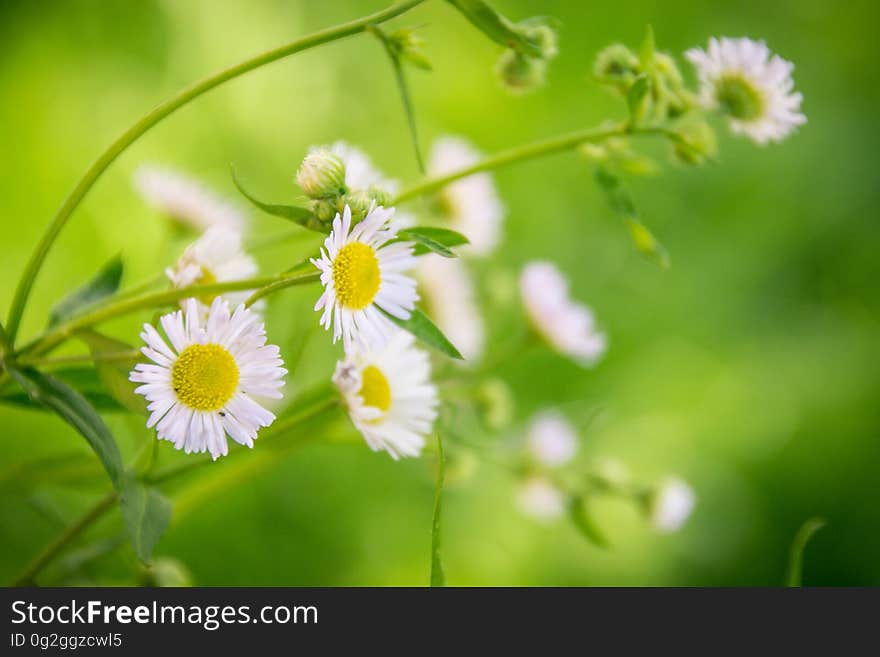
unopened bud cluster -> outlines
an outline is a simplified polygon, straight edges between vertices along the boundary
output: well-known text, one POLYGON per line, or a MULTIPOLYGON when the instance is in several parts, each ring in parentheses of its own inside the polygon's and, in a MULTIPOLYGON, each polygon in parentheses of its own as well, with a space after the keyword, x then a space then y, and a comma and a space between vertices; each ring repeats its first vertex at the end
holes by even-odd
POLYGON ((504 87, 514 93, 526 93, 543 85, 546 75, 547 63, 558 54, 557 35, 553 28, 545 24, 527 21, 517 26, 516 30, 531 47, 527 53, 522 49, 509 48, 503 52, 496 66, 497 73, 504 87))

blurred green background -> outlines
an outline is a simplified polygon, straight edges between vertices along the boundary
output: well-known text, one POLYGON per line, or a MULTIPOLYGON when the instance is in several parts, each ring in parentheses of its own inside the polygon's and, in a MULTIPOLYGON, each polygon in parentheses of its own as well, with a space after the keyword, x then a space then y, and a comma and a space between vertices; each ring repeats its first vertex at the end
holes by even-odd
MULTIPOLYGON (((628 505, 608 501, 598 509, 613 548, 595 549, 566 522, 545 526, 519 515, 512 503, 516 482, 504 471, 484 462, 448 487, 444 516, 444 556, 450 585, 776 585, 782 582, 788 545, 800 523, 817 514, 829 520, 807 549, 804 580, 815 585, 880 585, 880 287, 878 283, 877 158, 878 58, 871 53, 880 6, 871 0, 843 3, 817 0, 729 3, 687 0, 599 2, 499 0, 493 5, 515 20, 538 14, 559 18, 561 54, 550 66, 547 86, 533 95, 512 98, 499 87, 492 70, 499 51, 444 2, 433 0, 392 24, 421 26, 434 72, 409 71, 423 145, 442 133, 462 134, 488 152, 624 115, 623 103, 589 80, 594 54, 613 40, 638 46, 647 23, 654 25, 659 48, 677 55, 715 35, 763 37, 774 51, 793 61, 809 124, 783 144, 761 149, 723 134, 719 162, 701 169, 669 165, 662 176, 627 181, 648 223, 671 253, 673 267, 664 273, 637 255, 593 183, 590 166, 572 153, 501 169, 495 177, 508 211, 504 243, 481 282, 483 297, 509 283, 524 262, 550 258, 571 276, 575 296, 592 305, 612 345, 598 368, 586 371, 546 351, 531 351, 496 371, 515 390, 518 425, 542 407, 563 405, 576 420, 602 409, 582 435, 587 457, 620 459, 641 479, 677 472, 693 484, 700 501, 685 529, 671 537, 653 534, 628 505)), ((140 114, 194 79, 297 36, 381 9, 382 1, 231 0, 2 2, 0 6, 0 199, 2 234, 0 305, 5 312, 26 259, 61 200, 95 156, 140 114)), ((121 250, 129 285, 151 277, 183 247, 163 220, 143 204, 130 185, 132 171, 144 161, 173 165, 235 196, 227 168, 232 161, 266 198, 293 199, 292 174, 309 145, 344 139, 365 148, 388 174, 413 183, 418 176, 391 70, 377 41, 364 35, 286 59, 224 85, 166 120, 123 155, 91 192, 51 254, 26 313, 22 336, 40 331, 51 304, 121 250)), ((433 457, 394 463, 385 453, 373 454, 340 420, 332 432, 339 440, 309 445, 263 471, 234 482, 237 470, 221 463, 167 490, 180 506, 156 553, 182 562, 202 585, 423 585, 428 582, 433 457)), ((68 521, 108 489, 82 439, 54 416, 0 407, 3 453, 0 471, 0 581, 9 581, 68 521), (69 469, 21 469, 37 459, 60 459, 69 469)), ((269 336, 289 351, 307 339, 302 369, 288 388, 292 392, 329 377, 337 351, 315 330, 314 290, 294 290, 272 300, 268 317, 269 336)), ((135 556, 124 546, 90 563, 69 582, 134 582, 135 556)), ((127 457, 148 435, 137 418, 109 417, 127 457)), ((316 240, 264 250, 259 259, 267 272, 283 268, 316 240)), ((493 344, 503 343, 516 314, 500 312, 488 318, 493 344)), ((120 531, 116 510, 79 547, 120 531)), ((256 236, 285 229, 275 218, 254 216, 256 236)), ((131 342, 142 316, 107 328, 131 342)), ((46 584, 61 578, 70 558, 46 572, 46 584)), ((162 442, 163 460, 185 459, 162 442)))

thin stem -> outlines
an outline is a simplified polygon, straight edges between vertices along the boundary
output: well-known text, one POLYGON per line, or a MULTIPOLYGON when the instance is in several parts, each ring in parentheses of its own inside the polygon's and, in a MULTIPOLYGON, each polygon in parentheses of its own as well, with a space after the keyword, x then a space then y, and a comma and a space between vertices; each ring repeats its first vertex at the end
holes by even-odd
POLYGON ((288 286, 313 283, 321 280, 318 272, 289 277, 282 275, 268 276, 204 285, 198 285, 142 295, 116 302, 70 320, 61 324, 21 350, 20 353, 29 353, 44 354, 65 340, 77 331, 142 309, 166 306, 185 298, 198 298, 233 291, 245 291, 263 287, 281 281, 287 282, 288 286))
POLYGON ((203 94, 228 81, 260 67, 298 52, 365 31, 368 25, 385 22, 415 7, 425 0, 405 0, 376 13, 341 25, 316 32, 222 70, 186 88, 171 98, 163 102, 147 113, 111 144, 90 167, 65 200, 53 218, 27 264, 15 292, 7 323, 8 339, 10 346, 14 344, 25 307, 35 280, 52 246, 73 212, 106 169, 131 145, 150 129, 170 114, 203 94))
POLYGON ((682 138, 674 131, 664 127, 650 126, 631 126, 625 122, 614 126, 583 129, 559 136, 508 149, 469 166, 436 178, 431 178, 402 191, 393 201, 394 205, 434 192, 451 183, 479 172, 492 170, 523 161, 570 150, 585 143, 602 141, 616 136, 635 135, 660 135, 677 141, 682 138))
MULTIPOLYGON (((250 307, 258 300, 283 289, 301 284, 301 277, 296 276, 276 281, 255 291, 245 302, 245 307, 250 307)), ((307 275, 316 280, 320 280, 320 273, 307 275)))
POLYGON ((118 498, 118 493, 114 490, 103 497, 91 508, 53 540, 22 572, 13 583, 13 586, 23 586, 31 584, 38 573, 61 553, 63 549, 83 531, 99 519, 113 507, 118 498))
POLYGON ((97 362, 127 362, 141 357, 141 352, 137 350, 129 350, 129 351, 106 353, 84 354, 61 357, 48 358, 36 357, 23 357, 17 361, 19 365, 26 366, 56 366, 72 364, 97 362))

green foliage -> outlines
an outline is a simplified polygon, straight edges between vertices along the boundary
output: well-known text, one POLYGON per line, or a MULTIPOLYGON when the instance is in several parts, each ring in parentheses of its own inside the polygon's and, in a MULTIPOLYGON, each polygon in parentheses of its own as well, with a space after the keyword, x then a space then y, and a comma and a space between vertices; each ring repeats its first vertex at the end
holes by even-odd
POLYGON ((609 546, 608 540, 595 521, 586 498, 580 495, 575 495, 570 498, 568 504, 568 513, 571 520, 580 533, 591 543, 597 547, 606 548, 609 546))
POLYGON ((412 334, 424 344, 451 358, 463 360, 463 357, 459 351, 420 309, 413 310, 409 319, 403 320, 383 311, 386 316, 396 325, 412 334))
POLYGON ((432 251, 444 257, 457 257, 450 247, 462 245, 469 243, 468 239, 460 233, 449 229, 434 227, 415 227, 398 231, 397 241, 412 241, 417 243, 413 251, 415 255, 422 255, 432 251))
POLYGON ((789 587, 800 587, 802 584, 802 578, 804 554, 807 545, 815 534, 826 525, 826 521, 821 518, 814 517, 809 519, 800 527, 793 540, 790 548, 788 564, 785 583, 789 587))
POLYGON ((122 360, 101 360, 101 358, 116 354, 130 354, 135 353, 133 347, 123 342, 94 331, 83 331, 77 335, 89 348, 92 354, 96 358, 95 369, 99 378, 112 398, 127 410, 137 414, 146 414, 144 399, 134 393, 136 385, 129 381, 129 376, 139 358, 133 355, 122 360))
POLYGON ((436 483, 432 519, 431 563, 430 582, 430 587, 442 587, 446 585, 446 580, 441 558, 441 518, 443 490, 445 475, 445 458, 442 440, 438 433, 437 440, 438 450, 436 483))
POLYGON ((96 275, 85 284, 61 300, 50 312, 48 326, 53 327, 77 314, 83 309, 115 293, 119 288, 123 273, 123 264, 121 255, 116 255, 102 267, 96 275))
POLYGON ((150 561, 154 547, 168 526, 171 516, 171 503, 156 489, 145 485, 129 477, 125 482, 120 495, 121 506, 124 522, 133 547, 139 559, 145 563, 150 561))
POLYGON ((270 215, 286 219, 302 226, 308 229, 320 232, 327 232, 323 224, 315 223, 313 212, 304 206, 291 205, 273 204, 264 202, 258 199, 245 189, 233 168, 232 175, 233 182, 238 190, 248 201, 261 210, 270 215))
POLYGON ((540 45, 529 40, 517 26, 481 0, 447 0, 454 6, 475 26, 493 41, 522 54, 537 57, 543 55, 540 45))

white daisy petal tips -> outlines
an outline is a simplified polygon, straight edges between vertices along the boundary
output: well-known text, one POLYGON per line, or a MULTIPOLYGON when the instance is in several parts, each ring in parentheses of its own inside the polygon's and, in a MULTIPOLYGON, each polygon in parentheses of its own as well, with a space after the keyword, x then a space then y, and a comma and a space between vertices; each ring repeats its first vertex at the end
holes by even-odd
POLYGON ((247 218, 244 212, 234 204, 216 195, 202 184, 171 169, 152 166, 141 166, 134 174, 133 182, 136 189, 148 204, 165 213, 172 219, 198 232, 204 231, 215 226, 221 226, 231 230, 242 231, 246 228, 247 218))
POLYGON ((329 146, 329 151, 339 157, 344 164, 345 174, 344 181, 347 188, 354 190, 366 190, 372 187, 378 188, 389 194, 395 194, 399 188, 399 182, 385 177, 383 173, 376 168, 368 155, 363 151, 343 141, 338 141, 329 146))
MULTIPOLYGON (((187 248, 174 267, 166 269, 166 274, 172 284, 176 288, 241 280, 254 276, 257 272, 257 266, 254 260, 242 250, 240 233, 222 226, 217 226, 208 230, 195 242, 187 248)), ((242 303, 251 295, 250 291, 224 293, 223 295, 233 306, 242 303)), ((213 296, 198 300, 204 313, 213 301, 213 296)))
POLYGON ((408 319, 418 299, 415 280, 403 273, 415 265, 412 242, 388 242, 396 237, 395 229, 389 224, 394 214, 394 208, 374 207, 361 222, 352 226, 351 209, 346 206, 342 215, 337 214, 330 234, 326 239, 320 258, 310 260, 321 272, 321 282, 325 289, 315 307, 316 311, 324 310, 319 323, 329 331, 332 326, 334 343, 341 337, 347 354, 356 346, 365 349, 380 349, 398 329, 381 311, 402 319, 408 319))
POLYGON ((527 440, 527 446, 530 454, 535 461, 544 466, 553 468, 562 466, 571 461, 578 449, 579 443, 575 430, 565 417, 555 412, 543 412, 536 416, 532 421, 528 431, 527 440))
POLYGON ((428 355, 413 346, 414 338, 406 332, 398 331, 382 350, 358 352, 338 363, 333 380, 344 398, 351 420, 372 450, 385 450, 396 460, 402 457, 415 457, 419 455, 436 418, 438 401, 437 389, 430 381, 430 367, 428 355))
POLYGON ((683 479, 672 477, 662 483, 655 491, 650 502, 649 512, 652 525, 658 531, 664 533, 672 533, 681 528, 690 516, 696 504, 696 496, 692 488, 683 479))
POLYGON ((771 53, 763 41, 756 41, 746 38, 710 38, 707 50, 695 48, 686 52, 686 56, 695 67, 701 84, 700 99, 705 107, 720 110, 727 115, 733 132, 745 135, 759 145, 781 141, 808 119, 800 111, 802 94, 794 92, 794 83, 791 74, 794 68, 793 64, 771 53))
POLYGON ((418 260, 417 277, 427 301, 431 316, 440 330, 458 349, 464 357, 464 364, 474 363, 482 356, 485 342, 485 329, 472 280, 464 263, 459 258, 446 258, 431 253, 418 260))
POLYGON ((153 363, 136 365, 130 376, 131 381, 142 384, 134 391, 149 400, 147 428, 156 427, 158 438, 172 442, 176 449, 189 453, 208 451, 214 460, 228 453, 227 435, 240 444, 252 447, 260 428, 269 426, 276 418, 253 398, 280 399, 286 371, 277 346, 267 345, 264 327, 258 315, 240 305, 231 315, 227 302, 218 298, 212 303, 206 322, 201 321, 197 301, 187 300, 185 310, 165 314, 160 320, 166 339, 151 325, 145 324, 141 337, 147 345, 140 350, 153 363))
POLYGON ((592 312, 588 307, 570 299, 567 279, 553 264, 546 262, 531 262, 523 269, 520 279, 520 290, 525 310, 534 329, 557 351, 572 358, 584 367, 592 366, 602 357, 607 347, 606 336, 597 330, 592 312))
MULTIPOLYGON (((470 244, 462 248, 462 252, 480 256, 488 255, 495 249, 501 237, 501 225, 504 218, 504 209, 496 190, 492 177, 487 173, 478 173, 449 184, 438 193, 438 201, 441 209, 451 222, 451 228, 467 237, 470 244)), ((482 159, 482 155, 466 140, 456 137, 444 137, 437 140, 432 147, 428 165, 429 173, 433 176, 441 176, 472 165, 482 159)))

